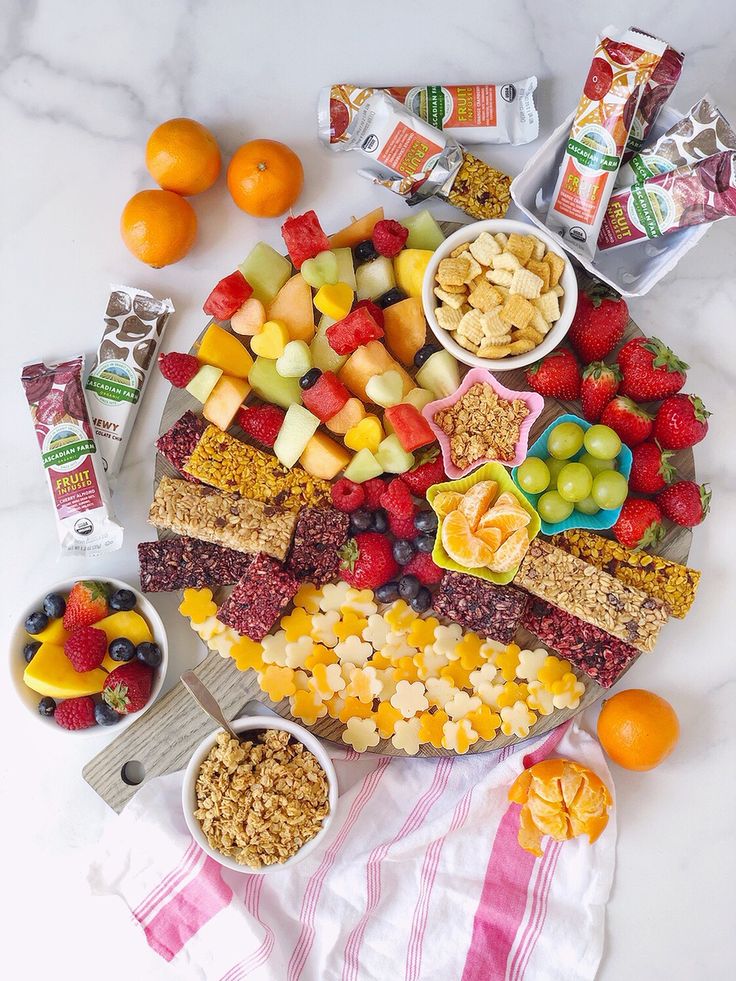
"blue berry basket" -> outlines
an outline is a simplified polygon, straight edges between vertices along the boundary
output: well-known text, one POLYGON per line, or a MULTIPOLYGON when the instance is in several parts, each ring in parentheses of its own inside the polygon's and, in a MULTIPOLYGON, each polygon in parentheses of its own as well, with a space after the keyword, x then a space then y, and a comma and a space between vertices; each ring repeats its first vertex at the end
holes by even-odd
MULTIPOLYGON (((575 510, 563 521, 553 524, 541 520, 541 531, 544 535, 551 536, 569 529, 580 528, 596 531, 604 530, 613 526, 620 515, 621 507, 614 509, 602 509, 594 515, 587 515, 575 510)), ((528 450, 527 457, 535 457, 545 459, 549 456, 547 448, 549 434, 558 425, 565 422, 574 422, 587 431, 593 424, 573 414, 564 414, 556 419, 548 426, 528 450)), ((632 454, 630 449, 624 444, 616 457, 617 469, 629 480, 632 464, 632 454)), ((517 474, 518 467, 513 467, 511 476, 520 491, 536 510, 538 500, 541 494, 529 494, 518 485, 517 474)), ((574 462, 584 454, 585 449, 581 448, 568 462, 574 462)))

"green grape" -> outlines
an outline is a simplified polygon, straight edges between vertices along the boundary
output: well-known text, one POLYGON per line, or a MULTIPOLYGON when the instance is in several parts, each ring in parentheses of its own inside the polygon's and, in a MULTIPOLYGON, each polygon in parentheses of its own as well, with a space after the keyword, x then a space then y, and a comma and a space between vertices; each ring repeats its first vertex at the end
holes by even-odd
POLYGON ((590 427, 584 435, 584 447, 590 455, 600 460, 613 460, 621 450, 621 440, 614 430, 607 426, 598 424, 590 427))
POLYGON ((536 507, 538 512, 544 521, 550 524, 555 524, 563 521, 570 516, 573 510, 573 504, 563 499, 557 491, 547 491, 538 499, 536 507))
POLYGON ((516 475, 516 479, 520 487, 529 494, 537 494, 543 492, 550 485, 550 473, 547 465, 542 459, 534 457, 528 457, 518 468, 516 475))
POLYGON ((586 466, 594 477, 604 470, 617 469, 617 461, 597 459, 588 453, 585 453, 576 461, 586 466))
POLYGON ((626 478, 619 472, 612 470, 605 470, 596 476, 593 482, 591 494, 596 504, 603 509, 616 509, 622 505, 628 494, 628 483, 626 478))
POLYGON ((593 482, 593 477, 587 467, 580 463, 573 462, 563 467, 557 479, 557 489, 561 497, 567 502, 576 502, 584 499, 590 495, 593 482))
POLYGON ((581 426, 575 423, 565 422, 558 425, 549 433, 547 444, 547 451, 553 457, 560 460, 567 460, 574 456, 583 446, 584 432, 581 426))
POLYGON ((587 515, 593 515, 599 512, 600 508, 595 502, 591 495, 584 499, 575 503, 575 510, 587 515))
POLYGON ((556 487, 559 474, 566 464, 566 460, 560 460, 550 457, 545 460, 550 474, 550 486, 554 488, 556 487))

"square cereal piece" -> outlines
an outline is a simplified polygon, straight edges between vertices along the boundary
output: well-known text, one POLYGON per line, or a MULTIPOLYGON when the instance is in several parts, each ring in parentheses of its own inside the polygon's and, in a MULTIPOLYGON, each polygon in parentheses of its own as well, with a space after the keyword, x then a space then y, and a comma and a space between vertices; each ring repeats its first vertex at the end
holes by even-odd
POLYGON ((513 326, 522 328, 529 324, 533 315, 533 308, 529 301, 517 294, 510 295, 500 313, 500 318, 513 326))
POLYGON ((546 244, 540 239, 535 236, 527 236, 532 238, 534 243, 534 247, 532 255, 532 259, 538 261, 542 260, 546 251, 546 244))
POLYGON ((542 292, 547 292, 550 288, 550 282, 551 270, 549 264, 532 259, 527 264, 526 269, 543 280, 542 292))
POLYGON ((510 346, 511 350, 511 354, 516 355, 527 353, 533 350, 538 345, 534 341, 526 337, 521 337, 517 334, 517 338, 511 341, 510 346))
POLYGON ((495 240, 503 250, 506 248, 508 241, 508 236, 503 233, 498 232, 493 236, 495 240))
POLYGON ((547 322, 552 323, 559 319, 560 313, 558 298, 555 293, 550 291, 543 294, 533 300, 534 306, 539 310, 547 322))
POLYGON ((440 327, 448 331, 456 331, 463 318, 463 314, 460 310, 448 305, 443 305, 435 309, 435 317, 440 327))
POLYGON ((468 313, 473 309, 466 301, 460 308, 460 312, 463 316, 468 313))
POLYGON ((535 307, 533 316, 529 326, 533 327, 537 331, 544 336, 551 328, 551 323, 547 322, 539 309, 535 307))
POLYGON ((465 293, 450 293, 438 287, 434 287, 434 295, 445 305, 457 310, 461 307, 464 301, 465 293))
POLYGON ((555 294, 558 298, 564 295, 564 290, 559 284, 552 287, 550 291, 555 294))
POLYGON ((479 357, 491 359, 502 359, 512 354, 512 348, 510 343, 500 344, 496 344, 486 342, 478 348, 477 353, 479 357))
POLYGON ((509 333, 509 325, 501 318, 498 307, 483 314, 481 325, 483 329, 484 337, 487 339, 503 337, 509 333))
POLYGON ((558 284, 565 267, 565 260, 554 252, 550 251, 544 255, 542 260, 550 266, 550 285, 554 287, 558 284))
POLYGON ((474 354, 477 354, 479 350, 479 346, 465 336, 456 334, 455 339, 459 345, 474 354))
POLYGON ((502 300, 501 294, 482 276, 480 281, 468 297, 468 301, 470 305, 484 313, 499 305, 502 300))
POLYGON ((484 335, 482 324, 482 313, 478 310, 472 310, 464 315, 457 329, 457 335, 456 339, 460 344, 459 337, 466 338, 476 345, 480 343, 484 335))
POLYGON ((481 283, 486 282, 485 276, 485 272, 482 272, 466 285, 468 285, 469 292, 471 292, 478 287, 481 283))
POLYGON ((464 242, 451 251, 449 254, 451 258, 456 258, 462 255, 465 251, 469 250, 471 242, 464 242))
POLYGON ((486 278, 495 285, 499 285, 509 287, 513 279, 513 275, 509 270, 503 269, 491 269, 486 274, 486 278))
POLYGON ((468 262, 470 267, 464 281, 467 284, 471 283, 476 277, 482 274, 482 267, 473 257, 469 251, 464 251, 459 258, 464 259, 468 262))
POLYGON ((470 264, 467 259, 457 257, 455 258, 446 258, 440 261, 437 273, 437 277, 440 287, 445 289, 449 286, 463 287, 470 270, 470 264))
POLYGON ((473 257, 483 266, 490 267, 492 258, 502 251, 501 246, 496 241, 491 234, 487 232, 483 232, 468 248, 473 257))
POLYGON ((467 287, 464 283, 460 285, 446 284, 440 287, 444 292, 452 294, 458 294, 462 295, 467 293, 467 287))
POLYGON ((492 267, 495 270, 500 270, 504 269, 513 272, 522 267, 518 258, 510 252, 503 252, 493 258, 492 267))
POLYGON ((544 338, 545 334, 538 331, 530 323, 523 328, 514 328, 514 340, 527 339, 532 341, 536 347, 544 338))
POLYGON ((524 266, 532 256, 534 249, 534 237, 529 235, 520 235, 516 233, 512 233, 509 237, 506 250, 516 256, 524 266))
POLYGON ((518 269, 514 274, 509 288, 512 295, 516 294, 528 299, 539 297, 543 283, 542 279, 527 269, 518 269))

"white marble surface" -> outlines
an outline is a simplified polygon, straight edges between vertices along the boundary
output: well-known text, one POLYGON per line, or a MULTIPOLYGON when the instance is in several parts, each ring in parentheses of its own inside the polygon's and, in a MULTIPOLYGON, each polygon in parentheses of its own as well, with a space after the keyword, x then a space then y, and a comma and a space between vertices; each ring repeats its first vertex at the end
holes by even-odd
MULTIPOLYGON (((375 1, 359 6, 336 2, 264 3, 103 0, 93 3, 0 0, 0 302, 3 435, 0 534, 5 560, 2 595, 4 635, 17 607, 61 577, 94 571, 82 561, 58 563, 53 518, 17 373, 23 359, 94 351, 100 332, 108 282, 128 282, 174 298, 177 308, 167 346, 186 349, 203 322, 199 308, 213 281, 233 267, 260 237, 279 245, 278 223, 252 220, 233 206, 222 181, 194 202, 202 230, 187 261, 159 272, 138 265, 125 250, 117 233, 119 211, 132 192, 151 185, 142 160, 147 133, 161 120, 178 115, 194 116, 213 128, 226 155, 247 138, 269 137, 288 141, 303 158, 307 178, 302 203, 317 210, 328 230, 380 203, 397 215, 405 205, 355 176, 356 159, 326 153, 316 141, 315 100, 319 86, 336 80, 394 83, 505 80, 537 72, 543 137, 572 109, 585 74, 595 33, 607 19, 660 32, 688 51, 685 72, 673 102, 684 109, 708 89, 734 119, 736 18, 732 3, 613 2, 606 7, 568 2, 511 4, 375 1)), ((625 684, 653 688, 675 704, 682 722, 682 743, 667 765, 641 776, 614 768, 620 833, 615 887, 608 911, 601 981, 686 981, 732 977, 733 940, 734 674, 729 605, 734 593, 734 396, 736 222, 721 223, 666 281, 630 306, 640 325, 670 342, 692 366, 687 389, 700 393, 714 412, 709 438, 696 452, 698 474, 715 488, 712 516, 696 533, 691 562, 704 570, 703 589, 690 619, 669 625, 655 654, 639 660, 625 684)), ((84 876, 90 850, 114 816, 81 780, 80 768, 111 736, 103 732, 85 739, 48 733, 17 706, 4 683, 0 701, 6 749, 0 767, 3 807, 4 966, 9 976, 35 979, 54 974, 117 981, 175 976, 145 946, 114 901, 88 899, 84 876), (127 950, 117 962, 110 951, 121 942, 127 950)), ((157 376, 151 383, 114 497, 126 530, 126 548, 93 566, 95 573, 136 580, 135 543, 151 536, 145 522, 153 469, 152 442, 168 386, 157 376)), ((178 615, 174 596, 153 598, 169 627, 173 650, 170 681, 199 656, 178 615)), ((485 149, 486 158, 517 173, 534 147, 485 149)))

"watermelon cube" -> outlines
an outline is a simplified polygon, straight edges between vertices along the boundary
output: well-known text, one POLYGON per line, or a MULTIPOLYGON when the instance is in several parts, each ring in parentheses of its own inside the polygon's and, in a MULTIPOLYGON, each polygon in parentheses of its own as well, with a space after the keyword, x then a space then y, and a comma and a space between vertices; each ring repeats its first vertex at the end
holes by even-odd
POLYGON ((358 347, 383 337, 384 331, 366 307, 358 307, 349 313, 346 317, 327 328, 326 334, 329 344, 336 353, 346 355, 355 351, 358 347))
POLYGON ((389 422, 404 450, 411 452, 434 441, 435 437, 426 420, 413 405, 406 403, 401 403, 385 409, 384 418, 389 422))
POLYGON ((237 270, 218 282, 204 303, 203 308, 205 313, 220 321, 226 321, 248 300, 253 293, 253 289, 240 271, 237 270))
POLYGON ((321 251, 329 251, 331 248, 329 240, 321 227, 315 211, 311 210, 300 216, 289 216, 280 229, 291 260, 296 269, 300 269, 302 264, 306 259, 316 257, 321 251))
POLYGON ((371 300, 365 299, 356 301, 353 309, 366 308, 379 326, 383 329, 384 327, 384 310, 371 300))
POLYGON ((304 405, 323 422, 330 420, 342 410, 350 397, 348 390, 332 371, 324 371, 319 377, 315 384, 302 392, 302 400, 304 405))

